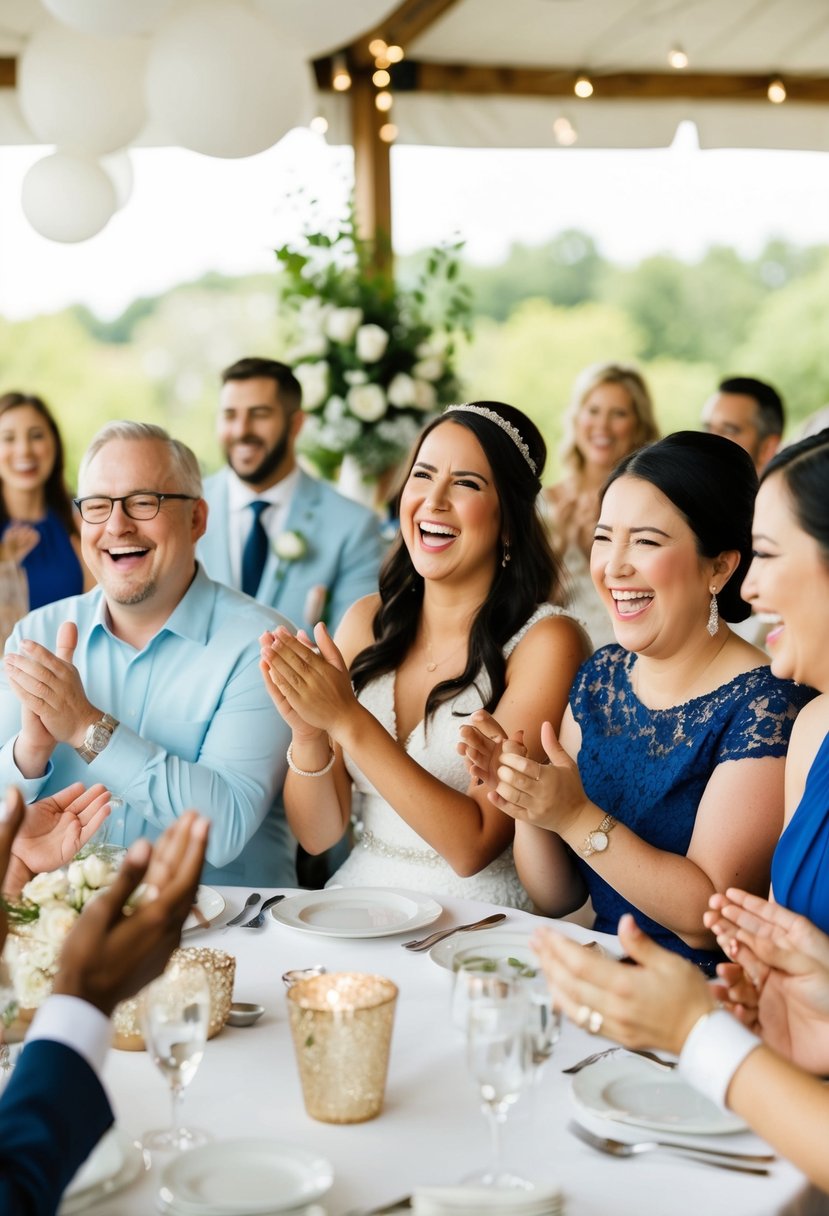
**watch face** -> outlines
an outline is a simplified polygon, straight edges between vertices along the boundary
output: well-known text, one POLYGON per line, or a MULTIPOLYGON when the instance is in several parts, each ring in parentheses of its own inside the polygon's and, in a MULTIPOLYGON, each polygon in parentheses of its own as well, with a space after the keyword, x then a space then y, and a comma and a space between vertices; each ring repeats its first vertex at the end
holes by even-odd
POLYGON ((91 731, 86 740, 86 746, 92 751, 96 753, 103 751, 111 738, 112 732, 99 723, 93 726, 91 731))
POLYGON ((607 833, 603 831, 597 830, 590 834, 590 844, 594 851, 601 852, 607 849, 609 842, 607 833))

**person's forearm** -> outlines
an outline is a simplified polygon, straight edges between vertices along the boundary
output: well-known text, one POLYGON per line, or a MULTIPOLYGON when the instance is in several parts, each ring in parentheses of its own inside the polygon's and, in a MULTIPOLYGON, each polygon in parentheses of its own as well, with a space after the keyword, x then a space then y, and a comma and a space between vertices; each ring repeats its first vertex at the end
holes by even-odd
POLYGON ((579 908, 587 899, 586 885, 557 833, 517 820, 515 829, 514 850, 516 868, 522 884, 538 909, 546 916, 561 917, 579 908))
POLYGON ((291 746, 291 756, 294 767, 286 775, 283 796, 288 823, 300 845, 310 854, 316 855, 335 845, 342 837, 348 825, 351 806, 350 779, 340 762, 324 771, 329 764, 332 750, 329 736, 323 731, 313 738, 294 737, 291 746))
POLYGON ((32 872, 19 857, 12 853, 10 857, 8 866, 2 884, 2 890, 4 895, 10 898, 16 899, 20 896, 22 889, 34 876, 32 872))

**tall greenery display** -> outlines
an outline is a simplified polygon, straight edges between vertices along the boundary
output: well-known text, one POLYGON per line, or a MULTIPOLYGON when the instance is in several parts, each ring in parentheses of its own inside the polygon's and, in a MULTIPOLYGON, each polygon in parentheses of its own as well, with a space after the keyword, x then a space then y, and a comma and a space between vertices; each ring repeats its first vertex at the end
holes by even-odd
POLYGON ((426 420, 445 404, 458 400, 460 391, 455 367, 457 334, 470 332, 470 298, 468 288, 459 281, 459 243, 431 249, 410 290, 399 287, 390 273, 376 267, 374 244, 358 236, 353 207, 333 232, 311 232, 275 250, 279 266, 281 299, 291 315, 293 344, 286 354, 302 386, 304 407, 308 415, 300 436, 299 449, 325 477, 334 478, 346 455, 354 458, 365 478, 376 477, 399 463, 426 420))

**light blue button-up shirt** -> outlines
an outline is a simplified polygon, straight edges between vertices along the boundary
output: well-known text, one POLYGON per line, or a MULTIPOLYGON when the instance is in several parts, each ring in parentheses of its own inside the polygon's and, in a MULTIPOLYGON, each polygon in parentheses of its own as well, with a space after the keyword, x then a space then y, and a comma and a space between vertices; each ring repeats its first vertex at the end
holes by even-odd
POLYGON ((68 743, 58 743, 43 777, 24 779, 13 760, 13 746, 21 721, 20 702, 0 672, 0 784, 17 783, 29 801, 60 790, 73 782, 102 783, 126 805, 111 815, 110 840, 127 845, 141 835, 153 839, 185 810, 193 807, 213 819, 204 878, 221 884, 295 886, 295 844, 285 821, 281 800, 290 732, 268 697, 258 666, 260 633, 291 623, 275 611, 211 579, 199 567, 195 579, 161 630, 139 651, 112 634, 101 588, 42 607, 18 622, 5 648, 17 652, 22 639, 29 638, 55 651, 58 626, 68 619, 78 623, 79 642, 73 658, 91 703, 120 721, 107 747, 88 765, 68 743))

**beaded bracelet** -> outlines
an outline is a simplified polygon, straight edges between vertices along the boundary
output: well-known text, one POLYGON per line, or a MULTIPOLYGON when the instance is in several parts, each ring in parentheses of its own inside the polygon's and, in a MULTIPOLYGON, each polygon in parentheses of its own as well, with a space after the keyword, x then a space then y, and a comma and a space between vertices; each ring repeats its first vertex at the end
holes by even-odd
POLYGON ((299 776, 304 777, 320 777, 328 773, 333 767, 335 760, 335 754, 334 749, 329 746, 330 753, 329 758, 326 764, 322 769, 314 771, 308 771, 300 769, 294 762, 292 752, 293 743, 292 741, 287 750, 286 758, 290 770, 299 776))

